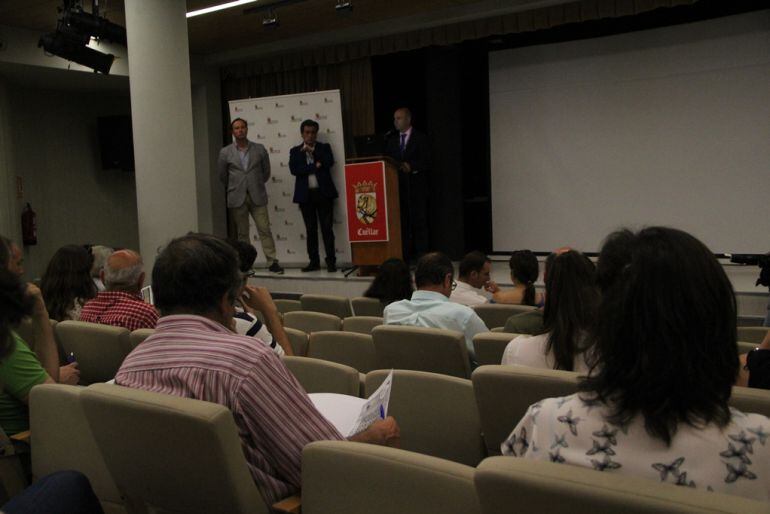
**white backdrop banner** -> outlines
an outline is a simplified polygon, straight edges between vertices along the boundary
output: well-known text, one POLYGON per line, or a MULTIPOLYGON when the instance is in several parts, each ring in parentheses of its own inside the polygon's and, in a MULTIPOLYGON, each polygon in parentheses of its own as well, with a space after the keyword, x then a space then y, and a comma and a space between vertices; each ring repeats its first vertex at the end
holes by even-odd
MULTIPOLYGON (((296 94, 229 101, 230 119, 241 118, 248 122, 248 139, 266 147, 270 158, 271 180, 266 184, 269 201, 270 220, 278 259, 285 264, 304 264, 308 262, 305 229, 299 206, 292 201, 295 181, 289 170, 289 154, 291 148, 302 143, 300 124, 306 119, 314 120, 320 124, 318 140, 331 145, 335 162, 331 172, 334 183, 341 196, 335 201, 334 216, 334 229, 337 264, 351 263, 344 190, 344 168, 345 160, 342 116, 339 90, 296 94)), ((251 220, 250 237, 263 258, 263 254, 253 220, 251 220)), ((321 259, 325 258, 319 226, 318 234, 321 259)))

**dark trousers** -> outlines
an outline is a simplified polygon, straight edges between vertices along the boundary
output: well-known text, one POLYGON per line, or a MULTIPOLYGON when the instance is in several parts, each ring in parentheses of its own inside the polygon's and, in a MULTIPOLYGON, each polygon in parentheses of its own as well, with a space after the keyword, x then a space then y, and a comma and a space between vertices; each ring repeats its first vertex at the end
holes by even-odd
POLYGON ((307 240, 307 252, 311 263, 320 264, 318 240, 318 224, 320 223, 326 258, 326 263, 331 264, 336 263, 334 234, 333 231, 333 200, 323 196, 319 189, 309 189, 309 195, 308 202, 299 204, 306 230, 307 240))
POLYGON ((429 251, 428 206, 428 192, 427 175, 423 172, 415 174, 406 174, 399 171, 399 186, 403 253, 404 259, 408 261, 419 257, 429 251))
POLYGON ((76 471, 59 471, 41 478, 3 506, 2 510, 9 514, 104 514, 101 506, 91 487, 88 478, 84 475, 76 471))

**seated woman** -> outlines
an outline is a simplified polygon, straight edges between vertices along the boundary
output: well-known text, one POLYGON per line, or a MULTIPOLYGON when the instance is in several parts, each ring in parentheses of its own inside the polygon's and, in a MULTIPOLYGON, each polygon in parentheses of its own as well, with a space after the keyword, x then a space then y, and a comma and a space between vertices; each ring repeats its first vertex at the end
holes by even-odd
POLYGON ((770 389, 770 330, 764 338, 761 344, 748 353, 740 355, 741 371, 735 385, 766 389, 770 389))
POLYGON ((41 289, 50 318, 58 321, 71 320, 79 320, 81 308, 87 301, 96 296, 97 288, 91 277, 91 269, 94 258, 86 247, 74 245, 68 245, 59 248, 49 262, 41 282, 41 289))
POLYGON ((379 299, 381 303, 385 306, 393 302, 411 298, 414 289, 410 271, 408 265, 403 260, 395 258, 385 260, 381 265, 378 273, 367 290, 362 295, 366 297, 379 299))
POLYGON ((731 283, 712 253, 702 243, 687 233, 670 228, 650 227, 634 235, 627 260, 613 284, 604 289, 596 327, 590 375, 579 382, 578 393, 561 398, 546 399, 532 405, 501 448, 504 454, 581 466, 596 470, 644 477, 657 481, 731 494, 764 501, 770 501, 770 419, 760 415, 743 413, 727 405, 739 367, 736 343, 736 303, 731 283))
POLYGON ((513 339, 507 346, 503 355, 502 365, 514 364, 540 368, 557 369, 586 373, 588 369, 585 357, 588 343, 587 332, 594 320, 599 299, 598 291, 595 285, 595 266, 589 259, 579 252, 571 250, 553 256, 549 263, 545 277, 546 291, 543 315, 544 331, 538 335, 521 335, 513 339))
POLYGON ((537 293, 534 286, 539 274, 539 267, 537 259, 533 252, 529 250, 519 250, 513 252, 509 260, 511 279, 514 287, 509 289, 501 289, 493 294, 493 299, 495 303, 530 305, 531 306, 541 306, 543 302, 542 294, 537 293))

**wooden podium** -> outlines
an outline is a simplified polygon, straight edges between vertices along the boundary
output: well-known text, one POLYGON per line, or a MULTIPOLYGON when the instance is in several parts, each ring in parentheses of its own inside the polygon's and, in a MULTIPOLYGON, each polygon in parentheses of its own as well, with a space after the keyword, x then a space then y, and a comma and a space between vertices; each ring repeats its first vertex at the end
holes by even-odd
MULTIPOLYGON (((385 191, 385 200, 387 208, 387 216, 386 220, 388 237, 387 241, 357 242, 351 242, 351 253, 353 265, 361 267, 379 266, 382 262, 390 258, 403 258, 401 234, 401 222, 400 215, 398 166, 396 161, 386 156, 374 156, 372 157, 356 158, 347 160, 347 164, 383 163, 385 179, 384 183, 385 191)), ((346 169, 346 189, 348 186, 348 174, 346 169)))

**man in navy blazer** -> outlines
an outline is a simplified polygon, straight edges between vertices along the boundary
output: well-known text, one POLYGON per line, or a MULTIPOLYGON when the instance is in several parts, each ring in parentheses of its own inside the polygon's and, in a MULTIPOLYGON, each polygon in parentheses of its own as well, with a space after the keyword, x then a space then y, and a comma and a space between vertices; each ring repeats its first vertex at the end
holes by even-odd
POLYGON ((403 257, 407 261, 417 259, 427 252, 430 246, 429 237, 428 202, 429 188, 428 175, 430 167, 430 147, 428 137, 411 126, 412 117, 409 109, 403 107, 396 110, 394 114, 395 133, 387 140, 385 154, 399 162, 399 188, 402 234, 403 257))
POLYGON ((330 145, 316 140, 320 124, 312 120, 304 120, 300 127, 303 143, 291 149, 289 163, 290 172, 296 177, 293 201, 299 205, 306 229, 307 236, 306 240, 309 264, 301 270, 305 272, 320 270, 320 262, 317 225, 320 224, 325 252, 327 271, 336 272, 335 246, 333 228, 333 215, 334 199, 339 196, 330 175, 334 161, 330 145))

